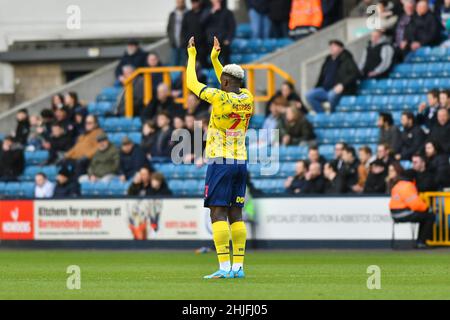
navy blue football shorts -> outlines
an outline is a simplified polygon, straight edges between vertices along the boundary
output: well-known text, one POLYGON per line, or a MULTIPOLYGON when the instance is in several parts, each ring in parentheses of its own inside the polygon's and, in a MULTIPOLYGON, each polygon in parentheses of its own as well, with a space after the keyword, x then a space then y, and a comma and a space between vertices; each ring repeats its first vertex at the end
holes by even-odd
POLYGON ((215 206, 228 207, 238 207, 242 208, 244 205, 246 189, 247 167, 247 161, 216 158, 214 159, 208 159, 208 164, 205 183, 204 206, 207 207, 215 206))

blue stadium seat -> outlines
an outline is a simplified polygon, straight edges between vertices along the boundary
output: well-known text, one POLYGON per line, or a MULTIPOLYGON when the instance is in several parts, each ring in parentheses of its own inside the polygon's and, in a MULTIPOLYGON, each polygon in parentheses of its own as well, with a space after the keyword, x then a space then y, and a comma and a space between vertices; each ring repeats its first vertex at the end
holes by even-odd
POLYGON ((101 101, 116 102, 117 99, 119 95, 123 90, 123 88, 121 87, 105 87, 107 88, 103 88, 101 92, 97 97, 97 101, 101 101))
POLYGON ((236 38, 250 38, 252 33, 251 29, 250 24, 244 23, 242 23, 238 25, 236 29, 236 38))
POLYGON ((44 150, 38 150, 33 152, 27 151, 24 153, 25 157, 26 165, 33 165, 44 164, 48 159, 49 154, 48 151, 44 150))

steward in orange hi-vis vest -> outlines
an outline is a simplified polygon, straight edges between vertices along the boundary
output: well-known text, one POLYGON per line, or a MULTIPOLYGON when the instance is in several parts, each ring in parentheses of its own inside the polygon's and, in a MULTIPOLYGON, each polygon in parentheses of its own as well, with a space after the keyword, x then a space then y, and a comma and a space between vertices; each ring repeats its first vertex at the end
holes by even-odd
POLYGON ((298 28, 309 27, 321 28, 323 21, 323 14, 322 9, 321 0, 293 0, 292 3, 290 15, 289 28, 290 30, 294 30, 298 28))

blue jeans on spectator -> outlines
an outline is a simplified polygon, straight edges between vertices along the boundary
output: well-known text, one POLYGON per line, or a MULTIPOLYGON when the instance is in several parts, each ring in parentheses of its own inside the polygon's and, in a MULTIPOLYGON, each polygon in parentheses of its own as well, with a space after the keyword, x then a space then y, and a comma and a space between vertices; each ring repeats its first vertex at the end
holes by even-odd
POLYGON ((184 48, 180 48, 172 47, 171 52, 171 62, 173 66, 184 66, 186 63, 186 49, 184 48))
POLYGON ((249 13, 249 17, 251 26, 252 34, 252 38, 262 38, 260 39, 269 38, 270 36, 271 26, 271 22, 268 16, 259 13, 255 10, 250 8, 249 13))
POLYGON ((322 103, 329 102, 331 106, 331 112, 333 112, 335 108, 339 101, 341 94, 336 94, 334 90, 332 89, 328 91, 321 87, 317 87, 307 92, 306 97, 309 103, 314 110, 318 113, 324 112, 324 107, 323 109, 322 103))

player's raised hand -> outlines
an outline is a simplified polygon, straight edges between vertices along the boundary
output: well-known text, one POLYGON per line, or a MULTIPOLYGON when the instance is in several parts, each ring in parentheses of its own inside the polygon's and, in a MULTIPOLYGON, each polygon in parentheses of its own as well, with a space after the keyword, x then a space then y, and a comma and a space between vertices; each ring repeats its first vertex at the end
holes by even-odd
POLYGON ((220 51, 221 50, 220 43, 217 37, 215 35, 214 38, 214 44, 213 46, 216 51, 220 51))
POLYGON ((189 39, 188 46, 188 48, 195 47, 195 40, 193 36, 189 39))

